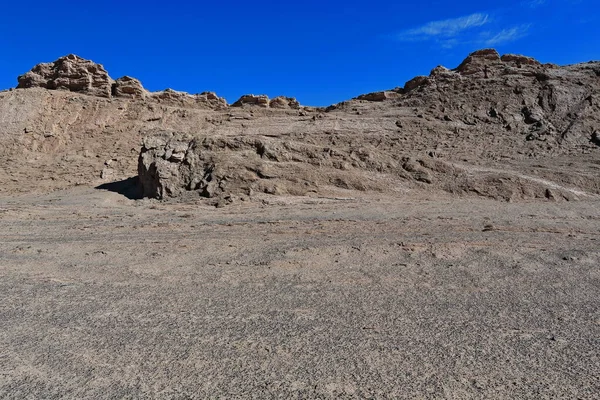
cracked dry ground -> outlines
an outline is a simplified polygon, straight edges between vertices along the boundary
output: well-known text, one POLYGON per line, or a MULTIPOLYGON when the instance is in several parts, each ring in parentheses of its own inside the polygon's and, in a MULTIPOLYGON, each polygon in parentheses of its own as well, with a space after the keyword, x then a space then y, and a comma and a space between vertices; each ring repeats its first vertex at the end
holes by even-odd
POLYGON ((394 198, 383 195, 340 198, 264 197, 218 209, 201 204, 166 204, 149 200, 128 200, 116 194, 83 187, 46 195, 3 198, 0 204, 0 398, 274 398, 595 398, 600 391, 600 288, 600 218, 597 201, 509 203, 473 198, 428 195, 394 198))

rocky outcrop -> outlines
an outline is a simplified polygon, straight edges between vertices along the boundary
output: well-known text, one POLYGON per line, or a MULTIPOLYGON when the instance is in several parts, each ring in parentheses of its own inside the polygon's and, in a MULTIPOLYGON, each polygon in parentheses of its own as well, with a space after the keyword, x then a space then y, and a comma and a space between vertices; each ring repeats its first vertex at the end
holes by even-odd
MULTIPOLYGON (((91 92, 51 92, 46 89, 52 67, 21 81, 38 88, 1 93, 0 155, 5 153, 5 177, 20 168, 17 164, 24 152, 32 163, 30 179, 19 179, 10 185, 36 185, 42 178, 55 185, 54 180, 88 182, 99 178, 115 180, 130 176, 138 165, 146 196, 163 198, 192 195, 218 199, 250 193, 296 194, 327 193, 334 188, 390 191, 392 187, 422 188, 514 199, 543 195, 541 179, 560 185, 600 194, 595 166, 582 163, 576 169, 560 161, 596 157, 600 121, 600 100, 598 88, 600 63, 594 62, 561 67, 542 64, 523 56, 509 55, 499 58, 490 50, 471 54, 458 70, 435 67, 428 76, 414 77, 404 87, 369 94, 326 108, 303 107, 294 113, 289 110, 300 106, 294 98, 244 95, 237 104, 247 109, 228 109, 226 101, 210 91, 194 95, 170 89, 150 94, 136 78, 121 77, 111 85, 114 100, 87 95, 91 92), (157 128, 186 134, 157 134, 146 140, 139 159, 130 157, 132 147, 137 152, 141 136, 157 128), (538 176, 528 181, 540 183, 534 190, 522 183, 522 176, 538 176), (57 159, 61 166, 73 159, 72 169, 53 169, 57 159), (482 68, 477 73, 462 75, 474 65, 482 68), (484 166, 490 167, 486 180, 479 180, 484 166), (514 170, 497 179, 500 169, 514 170), (456 165, 466 165, 463 172, 456 165)), ((62 90, 82 90, 88 87, 65 85, 62 90)), ((64 63, 86 64, 75 58, 64 63)))
POLYGON ((485 49, 472 52, 456 69, 457 72, 464 76, 468 76, 477 74, 487 77, 487 71, 489 67, 501 63, 501 57, 495 49, 485 49))
POLYGON ((212 200, 214 205, 224 205, 232 201, 259 193, 278 195, 304 195, 326 191, 330 188, 365 191, 389 191, 389 181, 374 179, 376 175, 387 174, 415 186, 433 188, 453 193, 471 193, 496 199, 511 200, 522 198, 547 198, 548 189, 552 191, 554 198, 576 199, 578 192, 549 183, 537 178, 495 169, 471 168, 431 157, 424 158, 398 154, 396 150, 380 141, 377 146, 338 146, 334 149, 328 146, 312 144, 280 138, 260 137, 249 135, 232 136, 196 135, 166 132, 155 132, 144 138, 138 166, 139 180, 145 197, 164 199, 175 197, 201 196, 212 200))
POLYGON ((517 67, 526 66, 532 66, 536 67, 541 66, 541 63, 533 58, 521 55, 511 54, 506 54, 501 57, 501 59, 503 62, 512 64, 517 67))
POLYGON ((234 107, 255 106, 267 108, 282 109, 300 109, 300 104, 295 98, 291 97, 279 96, 274 98, 270 100, 267 95, 257 95, 249 94, 242 96, 235 102, 230 106, 234 107))
POLYGON ((464 76, 476 75, 482 75, 487 78, 487 72, 489 67, 501 63, 500 54, 494 49, 485 49, 476 51, 470 54, 456 69, 458 73, 464 76))
POLYGON ((407 93, 419 87, 429 85, 431 82, 428 76, 418 76, 406 82, 403 89, 403 92, 407 93))
POLYGON ((292 97, 278 96, 269 101, 269 108, 284 109, 300 109, 300 103, 296 99, 292 97))
POLYGON ((228 106, 226 100, 219 97, 213 92, 205 92, 195 95, 170 89, 149 93, 138 79, 128 76, 124 76, 114 81, 110 77, 103 66, 75 55, 71 54, 50 63, 42 63, 37 65, 29 72, 18 77, 18 88, 43 88, 51 90, 65 90, 95 96, 109 98, 113 97, 153 101, 180 106, 218 109, 228 106))
POLYGON ((219 199, 256 193, 304 195, 310 192, 317 192, 327 186, 335 186, 347 189, 383 191, 383 186, 379 186, 362 175, 362 171, 384 171, 402 167, 391 155, 365 149, 341 148, 335 151, 328 147, 283 139, 251 136, 208 136, 200 134, 192 136, 180 133, 156 132, 145 136, 139 158, 138 172, 144 196, 161 199, 192 194, 219 199))
POLYGON ((379 102, 391 99, 397 98, 399 95, 397 92, 393 91, 381 91, 379 92, 375 92, 361 95, 357 97, 357 99, 362 100, 377 102, 379 102))
POLYGON ((217 109, 227 107, 227 103, 225 99, 218 96, 213 92, 205 92, 193 95, 186 92, 178 91, 169 88, 162 91, 149 93, 150 98, 161 103, 165 103, 175 105, 189 107, 197 107, 217 109))
POLYGON ((236 102, 231 105, 233 107, 242 107, 246 105, 250 106, 269 107, 269 100, 268 96, 264 95, 258 95, 248 94, 240 97, 236 102))
POLYGON ((175 90, 168 88, 162 91, 154 92, 151 95, 152 98, 158 100, 162 100, 175 103, 184 103, 192 96, 188 93, 175 90))
POLYGON ((227 101, 223 98, 218 96, 216 93, 207 91, 194 95, 195 100, 196 104, 204 104, 216 109, 227 107, 228 105, 227 101))
POLYGON ((533 58, 520 55, 510 54, 500 56, 495 49, 483 49, 472 53, 456 68, 451 70, 443 66, 438 66, 430 71, 430 76, 418 76, 408 81, 401 92, 408 93, 414 90, 428 85, 452 82, 458 80, 471 78, 475 79, 499 77, 511 75, 534 76, 538 76, 543 79, 543 69, 553 69, 556 67, 549 64, 543 65, 533 58))
POLYGON ((84 59, 73 54, 72 54, 60 58, 52 63, 44 63, 36 65, 31 71, 18 77, 18 84, 17 88, 31 88, 38 87, 56 90, 65 90, 84 93, 91 95, 103 97, 111 97, 113 80, 112 80, 103 66, 92 61, 84 59))
POLYGON ((115 81, 112 87, 112 96, 119 97, 138 98, 142 99, 146 97, 148 93, 144 88, 142 84, 138 79, 127 76, 123 76, 115 81))

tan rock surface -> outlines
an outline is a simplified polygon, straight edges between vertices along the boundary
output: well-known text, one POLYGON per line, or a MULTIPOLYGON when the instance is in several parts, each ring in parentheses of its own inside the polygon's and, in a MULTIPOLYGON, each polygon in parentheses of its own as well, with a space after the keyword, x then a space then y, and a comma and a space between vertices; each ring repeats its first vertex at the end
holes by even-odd
POLYGON ((148 94, 148 93, 144 88, 142 84, 138 79, 126 76, 120 78, 115 81, 112 87, 112 95, 118 97, 127 97, 144 99, 148 94))
POLYGON ((18 77, 18 84, 17 88, 33 88, 37 87, 49 89, 64 90, 75 92, 79 92, 102 97, 111 97, 112 80, 103 66, 92 61, 84 59, 73 54, 71 54, 60 58, 52 63, 44 63, 36 65, 31 71, 18 77))

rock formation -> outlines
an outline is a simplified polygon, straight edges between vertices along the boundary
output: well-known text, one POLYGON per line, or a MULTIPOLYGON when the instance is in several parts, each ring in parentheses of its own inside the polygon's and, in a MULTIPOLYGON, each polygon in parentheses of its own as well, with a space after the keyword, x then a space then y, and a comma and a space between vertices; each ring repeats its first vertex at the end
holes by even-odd
POLYGON ((193 95, 186 92, 178 91, 171 89, 165 89, 164 91, 154 92, 150 94, 150 98, 159 102, 164 103, 181 106, 214 108, 215 109, 227 107, 227 103, 225 99, 218 97, 214 92, 205 92, 193 95))
POLYGON ((55 187, 129 178, 135 173, 135 165, 145 196, 163 199, 184 196, 205 197, 219 204, 255 193, 305 195, 325 195, 333 190, 386 191, 409 190, 444 191, 460 195, 471 194, 506 200, 529 198, 574 199, 600 193, 597 165, 600 124, 600 63, 594 62, 561 67, 540 63, 529 57, 509 54, 501 56, 489 49, 472 53, 456 68, 434 67, 428 76, 419 76, 408 81, 403 87, 365 94, 327 108, 301 107, 295 98, 246 95, 230 106, 213 92, 191 94, 170 89, 148 93, 140 81, 127 75, 113 82, 101 66, 75 56, 64 57, 53 63, 39 65, 19 79, 19 90, 0 92, 0 158, 5 161, 0 180, 5 188, 55 187))
POLYGON ((279 96, 275 98, 273 98, 269 103, 269 108, 290 109, 296 109, 300 108, 300 104, 296 99, 296 98, 291 97, 279 96))
POLYGON ((112 86, 112 95, 118 97, 144 98, 149 94, 144 88, 139 80, 128 76, 124 76, 116 80, 112 86))
POLYGON ((242 107, 245 105, 253 106, 266 107, 265 108, 269 106, 269 100, 268 96, 264 95, 258 95, 248 94, 242 96, 235 102, 230 106, 235 107, 242 107))
POLYGON ((393 99, 398 97, 398 93, 394 91, 378 91, 380 92, 375 92, 361 95, 356 98, 359 100, 364 100, 378 102, 386 100, 393 99))
MULTIPOLYGON (((528 57, 512 55, 500 56, 495 50, 487 49, 471 53, 454 71, 438 65, 428 76, 419 76, 406 83, 404 88, 366 94, 327 109, 329 115, 314 115, 312 121, 323 120, 323 133, 312 134, 309 144, 299 135, 297 139, 276 134, 267 137, 259 135, 237 136, 208 136, 201 131, 182 134, 161 132, 156 138, 151 133, 146 140, 140 157, 139 172, 146 196, 161 198, 175 197, 192 192, 211 198, 235 197, 254 192, 301 194, 320 191, 329 186, 359 190, 387 190, 384 186, 365 176, 384 173, 412 184, 454 192, 472 192, 495 198, 509 199, 547 197, 547 190, 552 190, 552 199, 577 197, 577 193, 554 186, 547 186, 534 178, 487 168, 472 170, 462 164, 442 159, 473 159, 473 152, 479 161, 523 153, 524 143, 528 143, 529 154, 548 154, 575 146, 587 146, 598 139, 590 134, 598 124, 597 73, 598 63, 558 69, 550 65, 545 66, 528 57), (380 133, 372 137, 365 135, 367 131, 377 132, 377 124, 367 125, 358 118, 345 129, 339 121, 348 119, 348 110, 357 115, 373 112, 367 104, 380 101, 405 116, 382 130, 385 118, 378 119, 380 133), (410 139, 397 148, 399 139, 393 136, 405 133, 410 139), (326 121, 335 120, 336 131, 326 130, 326 121), (415 150, 436 148, 424 157, 415 150), (414 146, 423 137, 423 147, 414 146)), ((267 96, 246 95, 233 105, 286 108, 287 98, 276 98, 269 103, 267 96)))
POLYGON ((495 49, 485 49, 472 52, 455 70, 464 76, 468 76, 476 74, 486 76, 486 69, 492 66, 498 65, 501 61, 501 57, 495 49))
POLYGON ((29 72, 18 77, 18 89, 35 88, 42 88, 52 90, 62 90, 95 96, 109 98, 113 97, 153 101, 181 106, 207 108, 219 108, 228 107, 225 99, 218 97, 214 92, 205 92, 194 95, 184 92, 167 89, 157 92, 148 92, 138 79, 128 76, 124 76, 114 81, 110 77, 103 66, 72 54, 60 58, 52 63, 42 63, 37 65, 29 72))
POLYGON ((48 89, 65 90, 84 93, 96 96, 105 97, 110 97, 113 82, 106 71, 103 66, 92 61, 81 58, 73 54, 71 54, 60 58, 54 62, 38 64, 29 72, 18 77, 18 84, 17 88, 28 88, 39 87, 48 89))

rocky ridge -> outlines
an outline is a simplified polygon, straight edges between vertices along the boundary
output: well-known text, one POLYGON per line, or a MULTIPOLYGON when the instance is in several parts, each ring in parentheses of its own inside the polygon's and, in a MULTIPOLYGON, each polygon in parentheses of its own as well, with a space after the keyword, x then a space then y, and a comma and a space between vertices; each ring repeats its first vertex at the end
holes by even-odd
MULTIPOLYGON (((598 77, 600 65, 595 63, 560 68, 550 64, 543 65, 530 57, 514 55, 500 56, 495 50, 487 49, 472 53, 454 70, 438 66, 429 75, 412 79, 402 88, 368 94, 327 108, 327 114, 313 118, 336 119, 334 131, 323 130, 330 138, 311 136, 314 144, 290 137, 240 136, 209 137, 199 132, 191 138, 181 134, 164 132, 143 144, 138 171, 147 197, 177 197, 189 191, 211 198, 258 192, 289 194, 316 193, 328 186, 354 190, 387 190, 388 181, 372 179, 377 175, 453 193, 471 193, 508 200, 533 198, 576 199, 587 192, 571 188, 583 186, 598 194, 599 181, 588 174, 561 174, 557 171, 534 171, 533 175, 507 170, 502 165, 490 168, 503 158, 539 158, 579 152, 581 147, 589 150, 599 119, 598 77), (389 116, 379 118, 380 130, 371 125, 353 129, 338 122, 347 118, 348 112, 358 115, 373 113, 372 103, 382 103, 381 110, 400 110, 392 128, 389 116), (415 135, 427 136, 422 147, 414 145, 420 140, 415 135), (560 178, 560 184, 554 184, 540 177, 560 178), (181 149, 177 157, 172 157, 171 148, 181 149), (468 165, 474 162, 486 167, 468 165)), ((251 104, 267 104, 267 99, 248 99, 251 104)), ((354 116, 358 122, 367 119, 354 116)))
POLYGON ((17 88, 30 88, 39 87, 47 89, 60 90, 66 90, 74 92, 80 92, 96 96, 105 97, 111 97, 113 81, 108 74, 102 65, 89 60, 86 60, 73 54, 71 54, 60 58, 54 62, 50 63, 42 63, 37 65, 30 71, 25 74, 18 77, 18 84, 17 88))
POLYGON ((62 90, 94 96, 109 98, 126 98, 162 102, 191 106, 206 106, 212 108, 227 107, 227 102, 211 91, 193 95, 188 93, 167 89, 156 92, 150 92, 146 90, 138 79, 128 76, 124 76, 115 80, 112 79, 102 65, 72 54, 60 58, 51 63, 42 63, 37 65, 30 71, 18 77, 17 89, 40 88, 52 90, 62 90))
POLYGON ((259 193, 313 196, 348 191, 432 191, 476 195, 507 200, 535 198, 572 199, 600 195, 598 154, 600 63, 594 62, 561 67, 518 55, 499 55, 495 50, 487 49, 472 53, 456 68, 435 67, 428 76, 417 76, 402 87, 363 95, 324 109, 301 106, 295 98, 246 95, 231 105, 211 91, 193 95, 168 89, 160 92, 148 92, 139 80, 126 76, 113 81, 101 65, 70 55, 48 64, 41 64, 19 78, 18 90, 0 93, 1 141, 0 157, 7 161, 0 179, 11 190, 43 190, 93 182, 108 182, 133 176, 136 169, 144 196, 163 198, 199 196, 219 204, 259 193))

